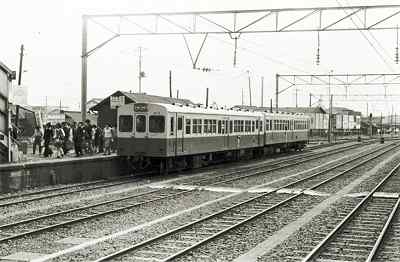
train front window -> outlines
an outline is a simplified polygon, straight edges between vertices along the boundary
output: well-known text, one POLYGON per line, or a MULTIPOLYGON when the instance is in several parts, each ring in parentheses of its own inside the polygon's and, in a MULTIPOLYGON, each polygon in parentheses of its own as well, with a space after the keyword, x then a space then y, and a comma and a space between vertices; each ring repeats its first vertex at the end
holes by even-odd
POLYGON ((165 117, 163 116, 158 115, 154 115, 149 117, 149 132, 154 133, 163 133, 165 130, 165 117))
POLYGON ((128 115, 123 115, 119 116, 119 131, 122 132, 132 132, 133 126, 133 117, 128 115))
POLYGON ((146 116, 144 115, 137 115, 136 118, 136 132, 145 132, 146 130, 146 116))

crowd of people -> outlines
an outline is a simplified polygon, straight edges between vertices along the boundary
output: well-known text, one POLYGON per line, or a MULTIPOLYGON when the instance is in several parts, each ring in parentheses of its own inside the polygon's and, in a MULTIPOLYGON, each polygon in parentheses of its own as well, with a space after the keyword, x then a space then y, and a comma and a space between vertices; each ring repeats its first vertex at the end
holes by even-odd
POLYGON ((85 154, 93 154, 102 153, 107 156, 116 150, 115 140, 116 132, 109 124, 103 129, 90 123, 90 119, 84 122, 74 123, 71 125, 66 122, 54 124, 48 123, 42 128, 36 126, 33 137, 33 154, 39 153, 39 155, 43 154, 44 157, 52 157, 61 158, 73 151, 77 157, 82 156, 85 154))

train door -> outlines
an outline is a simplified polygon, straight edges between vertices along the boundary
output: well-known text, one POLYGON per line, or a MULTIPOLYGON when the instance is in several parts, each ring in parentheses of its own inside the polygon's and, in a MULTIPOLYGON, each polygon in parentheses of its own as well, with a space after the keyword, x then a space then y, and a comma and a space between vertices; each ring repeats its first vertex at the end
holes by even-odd
POLYGON ((184 116, 180 114, 177 113, 176 116, 177 121, 176 122, 176 137, 175 141, 176 145, 175 144, 176 151, 176 155, 180 154, 180 153, 184 152, 184 129, 183 131, 184 116))
POLYGON ((262 137, 261 139, 262 134, 261 130, 262 130, 260 126, 262 126, 262 122, 260 116, 258 119, 257 117, 256 123, 257 123, 259 124, 256 124, 257 138, 257 143, 259 147, 261 144, 262 137))
POLYGON ((224 118, 221 122, 222 129, 223 143, 224 148, 228 149, 229 147, 229 122, 228 118, 224 118))
POLYGON ((148 138, 149 136, 148 129, 147 124, 148 126, 148 113, 142 112, 139 113, 137 112, 134 113, 135 123, 135 138, 148 138))

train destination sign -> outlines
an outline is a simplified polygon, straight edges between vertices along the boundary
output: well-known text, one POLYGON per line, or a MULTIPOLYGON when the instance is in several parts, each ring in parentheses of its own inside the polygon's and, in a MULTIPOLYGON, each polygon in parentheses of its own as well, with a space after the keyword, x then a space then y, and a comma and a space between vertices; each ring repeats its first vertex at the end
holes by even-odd
POLYGON ((137 112, 146 112, 148 111, 147 104, 140 104, 138 103, 134 105, 134 111, 137 112))

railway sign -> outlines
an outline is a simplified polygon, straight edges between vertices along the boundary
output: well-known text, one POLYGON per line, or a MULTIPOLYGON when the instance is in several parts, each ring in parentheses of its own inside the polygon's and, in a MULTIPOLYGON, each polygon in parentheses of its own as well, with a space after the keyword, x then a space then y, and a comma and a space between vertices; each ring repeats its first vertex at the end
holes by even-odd
POLYGON ((110 107, 111 109, 115 109, 125 104, 125 96, 111 96, 110 99, 110 107))

